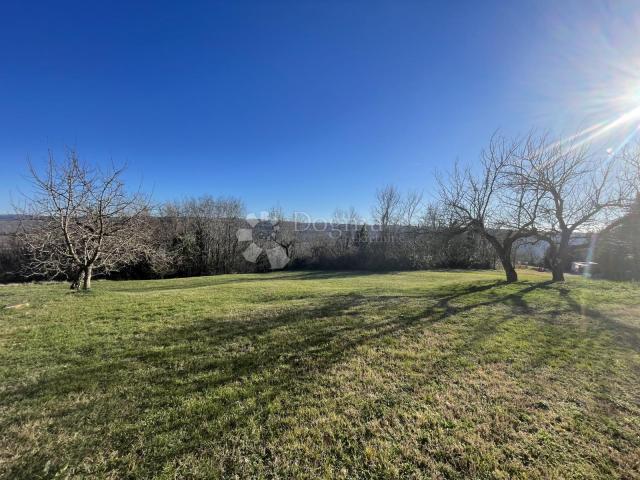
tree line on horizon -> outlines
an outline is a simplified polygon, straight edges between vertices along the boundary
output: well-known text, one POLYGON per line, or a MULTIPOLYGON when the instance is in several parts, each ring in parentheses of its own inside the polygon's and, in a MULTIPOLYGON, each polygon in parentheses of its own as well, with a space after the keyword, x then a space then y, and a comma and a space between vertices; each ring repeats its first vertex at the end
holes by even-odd
MULTIPOLYGON (((441 268, 502 268, 507 282, 517 281, 516 252, 525 245, 540 243, 547 246, 543 264, 551 270, 553 281, 564 281, 564 274, 576 254, 598 261, 603 277, 626 279, 640 279, 640 147, 600 155, 589 146, 573 140, 563 141, 532 133, 517 139, 494 134, 474 165, 455 164, 451 170, 437 176, 437 200, 426 205, 420 192, 401 193, 394 185, 377 190, 369 224, 353 209, 335 211, 330 231, 310 234, 297 231, 297 219, 288 217, 280 207, 271 208, 266 219, 270 226, 261 242, 285 252, 289 268, 388 270, 441 268), (585 241, 575 242, 578 233, 585 241)), ((0 279, 7 281, 38 279, 65 279, 75 288, 88 289, 95 274, 116 278, 150 278, 264 271, 270 268, 264 251, 250 262, 243 253, 247 240, 238 237, 238 229, 247 229, 246 210, 241 199, 205 196, 155 206, 143 191, 127 191, 119 168, 102 169, 82 163, 73 149, 62 162, 50 157, 44 172, 28 166, 33 187, 19 212, 20 226, 0 250, 0 279)))

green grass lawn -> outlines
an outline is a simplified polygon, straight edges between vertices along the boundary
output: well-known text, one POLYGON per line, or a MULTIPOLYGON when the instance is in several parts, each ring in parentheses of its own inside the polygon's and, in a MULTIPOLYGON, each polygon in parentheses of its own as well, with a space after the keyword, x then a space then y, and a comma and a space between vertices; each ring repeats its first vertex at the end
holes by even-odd
POLYGON ((0 306, 28 302, 27 308, 0 310, 0 477, 7 478, 284 478, 301 477, 314 478, 640 478, 640 285, 570 278, 565 284, 549 284, 547 274, 528 273, 515 285, 502 284, 500 274, 491 272, 416 272, 395 274, 281 272, 258 275, 233 275, 157 281, 96 282, 90 294, 71 293, 64 284, 0 286, 0 306))

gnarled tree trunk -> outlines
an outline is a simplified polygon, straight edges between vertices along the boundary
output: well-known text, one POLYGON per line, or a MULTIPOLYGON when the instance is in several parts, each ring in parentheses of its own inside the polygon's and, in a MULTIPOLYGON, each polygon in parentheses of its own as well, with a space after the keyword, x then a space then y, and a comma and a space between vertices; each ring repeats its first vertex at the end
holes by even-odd
POLYGON ((500 260, 505 272, 507 282, 512 283, 518 281, 518 276, 514 266, 511 260, 510 255, 505 256, 501 255, 500 260))
POLYGON ((513 240, 507 239, 502 242, 492 235, 486 232, 486 230, 481 230, 480 233, 484 235, 494 248, 502 265, 505 272, 506 280, 509 284, 518 281, 518 276, 512 261, 511 256, 513 245, 513 240))
POLYGON ((84 269, 83 273, 82 284, 82 290, 88 290, 91 288, 92 270, 92 266, 89 266, 84 269))
POLYGON ((561 233, 559 244, 550 244, 551 253, 550 258, 550 264, 552 275, 552 279, 554 282, 559 281, 565 281, 564 272, 564 268, 568 261, 569 245, 572 232, 568 230, 561 233))
POLYGON ((556 262, 552 267, 552 281, 556 282, 557 281, 563 281, 565 280, 564 275, 564 270, 563 266, 561 262, 556 262))
POLYGON ((79 290, 81 286, 83 283, 84 275, 84 271, 80 269, 76 272, 75 277, 71 279, 70 289, 75 290, 79 290))

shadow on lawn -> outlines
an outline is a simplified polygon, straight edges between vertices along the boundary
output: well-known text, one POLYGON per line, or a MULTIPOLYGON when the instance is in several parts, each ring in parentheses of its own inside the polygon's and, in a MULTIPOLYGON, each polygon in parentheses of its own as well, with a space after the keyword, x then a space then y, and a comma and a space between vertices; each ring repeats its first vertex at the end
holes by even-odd
MULTIPOLYGON (((155 292, 203 288, 211 288, 223 285, 232 284, 260 282, 311 280, 334 279, 342 279, 383 274, 386 272, 360 271, 299 271, 292 270, 288 271, 274 272, 268 274, 237 274, 232 278, 228 275, 216 275, 197 277, 174 278, 171 284, 167 284, 167 279, 146 280, 143 285, 139 281, 128 282, 114 287, 110 291, 119 292, 136 292, 151 291, 155 292)), ((385 274, 393 274, 392 271, 385 274)))
POLYGON ((625 347, 638 351, 640 351, 640 326, 631 325, 617 319, 614 316, 606 315, 599 311, 578 302, 572 297, 568 288, 562 286, 558 288, 559 294, 571 310, 576 314, 595 320, 598 324, 598 329, 603 332, 608 331, 612 332, 615 336, 615 341, 625 347))
MULTIPOLYGON (((471 351, 514 315, 534 313, 524 297, 535 290, 553 288, 549 282, 538 282, 502 295, 497 294, 502 287, 513 289, 522 286, 493 281, 474 285, 449 285, 429 291, 424 297, 411 297, 413 314, 398 314, 406 306, 407 296, 366 296, 355 294, 331 296, 319 305, 291 308, 244 319, 208 318, 115 344, 106 352, 79 360, 62 371, 58 370, 30 384, 1 393, 0 403, 6 404, 27 399, 32 403, 87 392, 105 393, 106 405, 82 404, 67 406, 58 413, 62 429, 95 431, 97 425, 110 426, 107 442, 110 449, 134 457, 143 475, 156 475, 168 461, 200 447, 190 443, 189 438, 205 438, 226 449, 231 441, 224 434, 245 427, 250 422, 265 423, 270 415, 270 406, 282 403, 292 408, 314 395, 314 387, 321 376, 337 364, 355 354, 358 348, 445 320, 449 317, 496 304, 505 304, 510 310, 498 319, 475 322, 464 341, 439 359, 437 365, 425 365, 425 377, 446 378, 449 368, 447 361, 471 351), (162 448, 139 450, 132 438, 151 438, 175 435, 170 452, 162 448), (203 402, 207 406, 192 412, 188 402, 203 402), (97 410, 103 413, 89 422, 82 420, 97 410), (188 438, 180 437, 185 425, 191 428, 188 438), (168 407, 173 415, 161 415, 168 407), (493 298, 485 297, 495 291, 493 298)), ((46 459, 33 454, 15 462, 10 473, 16 476, 40 473, 46 459)), ((77 448, 69 449, 70 454, 82 455, 84 435, 76 435, 77 448)), ((324 274, 286 275, 281 279, 322 278, 324 274)), ((577 305, 568 295, 562 298, 567 311, 576 311, 577 305)), ((607 319, 598 312, 586 311, 587 315, 603 323, 607 319)), ((545 356, 530 359, 539 365, 550 360, 545 356)), ((232 473, 235 464, 222 464, 225 473, 232 473)), ((125 468, 115 459, 111 469, 125 468)), ((82 459, 67 457, 65 461, 73 463, 82 459)), ((14 417, 13 422, 25 421, 14 417)))

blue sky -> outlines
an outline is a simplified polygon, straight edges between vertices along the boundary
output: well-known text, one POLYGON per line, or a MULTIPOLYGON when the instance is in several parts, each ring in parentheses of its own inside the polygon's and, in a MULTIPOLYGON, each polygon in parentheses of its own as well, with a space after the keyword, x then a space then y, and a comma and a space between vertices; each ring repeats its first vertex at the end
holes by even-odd
POLYGON ((49 148, 61 156, 65 145, 76 146, 82 158, 95 163, 128 163, 127 179, 136 185, 141 180, 157 201, 205 194, 238 196, 245 200, 249 211, 261 211, 275 204, 318 217, 329 216, 335 207, 353 206, 367 216, 376 188, 392 183, 403 189, 423 190, 428 198, 433 191, 433 171, 445 169, 457 159, 472 162, 495 129, 514 135, 535 126, 563 133, 611 118, 629 108, 633 99, 617 103, 608 97, 640 95, 640 81, 634 86, 640 6, 637 2, 473 1, 388 1, 301 1, 158 2, 2 2, 0 15, 0 212, 11 212, 10 199, 25 189, 26 158, 43 163, 49 148))

